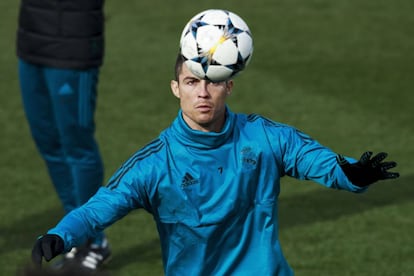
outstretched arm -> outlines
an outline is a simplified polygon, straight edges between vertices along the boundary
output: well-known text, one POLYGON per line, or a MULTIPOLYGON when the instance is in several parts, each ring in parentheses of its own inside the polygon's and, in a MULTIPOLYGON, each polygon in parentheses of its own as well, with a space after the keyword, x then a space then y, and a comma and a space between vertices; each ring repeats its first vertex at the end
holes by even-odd
POLYGON ((118 191, 110 190, 103 186, 87 203, 67 214, 55 227, 51 229, 44 235, 38 238, 32 250, 32 259, 35 264, 41 265, 43 259, 49 261, 58 255, 68 251, 73 247, 81 245, 90 237, 98 232, 103 230, 110 225, 124 216, 135 207, 130 203, 130 199, 118 191))

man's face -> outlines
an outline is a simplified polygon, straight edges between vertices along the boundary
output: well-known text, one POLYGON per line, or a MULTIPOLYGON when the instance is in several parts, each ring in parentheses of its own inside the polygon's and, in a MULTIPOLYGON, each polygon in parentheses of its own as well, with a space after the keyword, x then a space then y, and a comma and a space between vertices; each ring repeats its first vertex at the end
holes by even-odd
POLYGON ((183 64, 178 81, 171 81, 171 88, 174 95, 180 99, 180 104, 185 122, 193 129, 208 132, 219 132, 223 127, 225 120, 225 105, 226 99, 231 93, 233 85, 233 81, 232 80, 215 83, 199 78, 192 74, 185 64, 183 64))

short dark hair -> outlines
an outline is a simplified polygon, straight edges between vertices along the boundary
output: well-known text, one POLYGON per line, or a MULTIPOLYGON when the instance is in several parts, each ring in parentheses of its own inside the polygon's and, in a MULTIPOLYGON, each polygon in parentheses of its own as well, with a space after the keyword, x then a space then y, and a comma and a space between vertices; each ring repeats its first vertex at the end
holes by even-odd
POLYGON ((175 66, 175 71, 174 69, 175 75, 175 80, 178 81, 179 81, 179 76, 182 70, 182 67, 186 59, 180 52, 177 56, 175 66))

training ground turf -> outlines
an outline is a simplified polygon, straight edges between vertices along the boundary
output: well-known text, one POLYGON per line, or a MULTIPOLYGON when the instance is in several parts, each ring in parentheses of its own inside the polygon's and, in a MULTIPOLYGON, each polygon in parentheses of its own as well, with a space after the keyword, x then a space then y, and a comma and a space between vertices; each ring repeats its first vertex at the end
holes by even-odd
MULTIPOLYGON (((414 59, 414 0, 281 0, 147 1, 121 1, 107 0, 106 56, 100 79, 97 115, 97 135, 105 162, 107 179, 122 162, 165 128, 176 115, 178 103, 168 89, 181 31, 187 20, 199 11, 209 8, 230 9, 245 18, 254 36, 255 50, 252 61, 246 71, 238 77, 229 103, 233 111, 248 113, 254 112, 297 127, 338 152, 357 158, 366 150, 389 152, 389 158, 399 163, 400 179, 376 184, 366 194, 358 195, 329 190, 314 183, 283 179, 280 200, 280 240, 286 256, 297 275, 414 275, 414 129, 413 125, 414 59)), ((15 36, 18 0, 0 0, 0 7, 0 185, 0 275, 12 275, 28 261, 31 248, 37 236, 55 224, 63 213, 50 183, 43 163, 36 151, 23 114, 17 79, 17 60, 15 56, 15 36)), ((114 275, 162 275, 162 265, 157 234, 151 217, 138 210, 107 230, 114 258, 105 268, 114 275)))

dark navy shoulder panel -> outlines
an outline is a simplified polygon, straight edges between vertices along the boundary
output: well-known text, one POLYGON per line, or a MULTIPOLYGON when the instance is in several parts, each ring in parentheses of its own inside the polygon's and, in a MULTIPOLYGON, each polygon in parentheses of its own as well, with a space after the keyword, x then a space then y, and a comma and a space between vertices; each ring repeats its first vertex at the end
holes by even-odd
POLYGON ((267 118, 262 116, 263 115, 253 114, 249 114, 247 117, 247 121, 250 122, 254 122, 258 120, 264 121, 262 122, 267 126, 273 126, 275 127, 282 126, 282 124, 278 123, 267 118))
POLYGON ((106 186, 110 189, 114 189, 118 186, 120 181, 124 175, 134 167, 136 163, 145 159, 154 154, 158 153, 165 145, 161 139, 157 138, 139 150, 126 161, 117 171, 112 177, 106 186))

